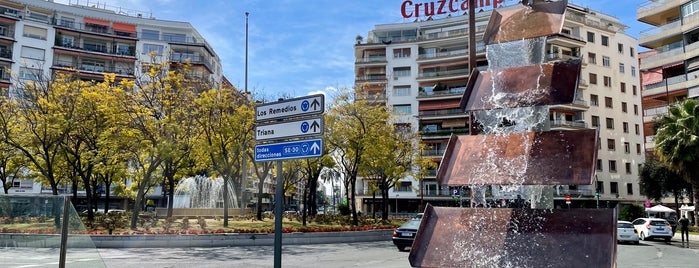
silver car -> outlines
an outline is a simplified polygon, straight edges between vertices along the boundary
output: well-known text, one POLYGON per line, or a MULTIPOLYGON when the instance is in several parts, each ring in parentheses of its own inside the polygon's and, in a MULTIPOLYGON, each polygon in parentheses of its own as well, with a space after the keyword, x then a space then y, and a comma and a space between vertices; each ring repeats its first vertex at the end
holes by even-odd
POLYGON ((627 221, 618 221, 617 224, 617 242, 626 242, 630 243, 639 244, 639 237, 637 232, 632 223, 627 221))

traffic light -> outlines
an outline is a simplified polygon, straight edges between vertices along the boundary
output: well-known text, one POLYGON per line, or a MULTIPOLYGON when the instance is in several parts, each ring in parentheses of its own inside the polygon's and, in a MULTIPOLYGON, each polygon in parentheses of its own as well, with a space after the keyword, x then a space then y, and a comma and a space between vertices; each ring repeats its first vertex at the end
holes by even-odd
POLYGON ((599 192, 596 192, 595 195, 597 197, 599 197, 599 192))

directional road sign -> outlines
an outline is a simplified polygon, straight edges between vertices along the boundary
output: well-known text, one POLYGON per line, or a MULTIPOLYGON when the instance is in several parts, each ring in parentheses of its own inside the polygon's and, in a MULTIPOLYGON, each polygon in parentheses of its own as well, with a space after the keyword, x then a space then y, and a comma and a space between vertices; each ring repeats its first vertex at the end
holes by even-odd
POLYGON ((320 157, 323 149, 323 143, 322 139, 309 139, 311 140, 306 140, 287 142, 280 143, 262 144, 255 146, 255 162, 281 160, 303 158, 320 157))
POLYGON ((305 137, 323 134, 323 116, 301 120, 293 121, 285 121, 280 123, 265 125, 258 125, 255 129, 255 137, 256 141, 284 139, 294 137, 305 137))
POLYGON ((262 104, 256 107, 256 122, 266 121, 291 117, 305 115, 311 115, 322 114, 324 111, 324 95, 319 94, 297 98, 284 100, 270 103, 262 104))

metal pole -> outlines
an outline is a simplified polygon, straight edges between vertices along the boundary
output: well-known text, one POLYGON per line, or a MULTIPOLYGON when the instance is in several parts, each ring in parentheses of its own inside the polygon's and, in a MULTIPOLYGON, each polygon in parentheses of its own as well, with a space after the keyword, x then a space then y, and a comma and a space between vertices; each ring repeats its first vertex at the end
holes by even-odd
MULTIPOLYGON (((468 0, 468 19, 469 17, 468 26, 468 34, 469 56, 469 79, 476 67, 476 43, 475 39, 476 34, 475 17, 475 0, 468 0)), ((473 112, 469 111, 469 135, 476 135, 474 125, 475 121, 473 112)))
POLYGON ((67 245, 69 220, 70 204, 70 196, 65 195, 64 200, 63 217, 61 229, 60 253, 59 260, 59 268, 65 268, 66 261, 67 245))
POLYGON ((244 92, 247 93, 248 93, 248 20, 249 12, 245 12, 246 20, 246 32, 245 36, 246 41, 245 50, 245 85, 244 92))
POLYGON ((282 161, 278 159, 277 164, 277 177, 275 203, 275 225, 274 248, 274 268, 281 268, 282 258, 282 238, 283 200, 283 189, 282 166, 282 161))

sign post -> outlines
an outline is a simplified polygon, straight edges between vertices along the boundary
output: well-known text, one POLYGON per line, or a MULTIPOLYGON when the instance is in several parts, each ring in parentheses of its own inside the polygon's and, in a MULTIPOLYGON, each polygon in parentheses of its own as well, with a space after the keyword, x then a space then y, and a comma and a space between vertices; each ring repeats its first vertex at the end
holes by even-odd
POLYGON ((300 158, 321 157, 323 149, 323 139, 299 140, 303 138, 317 136, 323 133, 324 124, 322 115, 324 111, 324 95, 317 94, 308 96, 263 104, 256 107, 255 112, 256 123, 260 124, 255 127, 255 138, 258 143, 255 147, 255 162, 270 161, 276 161, 277 170, 276 187, 274 202, 275 222, 274 251, 274 268, 281 268, 282 246, 283 192, 283 160, 300 158), (315 117, 309 116, 320 115, 315 117))

